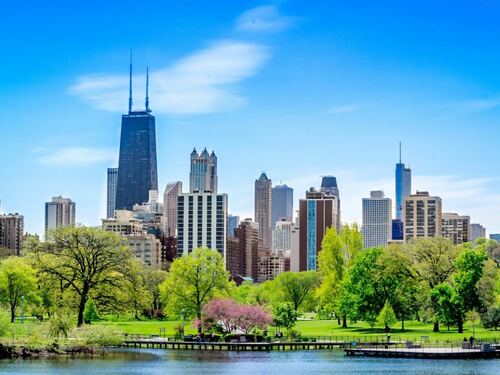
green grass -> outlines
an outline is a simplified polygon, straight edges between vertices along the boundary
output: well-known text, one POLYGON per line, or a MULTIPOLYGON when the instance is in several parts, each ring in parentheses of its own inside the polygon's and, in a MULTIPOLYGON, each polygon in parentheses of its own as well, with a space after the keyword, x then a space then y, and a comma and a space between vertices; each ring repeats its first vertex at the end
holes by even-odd
MULTIPOLYGON (((352 338, 366 336, 374 337, 377 336, 381 337, 386 335, 381 328, 371 327, 367 324, 359 321, 355 324, 348 324, 349 328, 341 328, 336 321, 330 320, 299 320, 295 326, 295 330, 299 331, 305 336, 327 336, 348 337, 352 338)), ((464 328, 464 333, 458 334, 456 327, 451 327, 449 332, 445 326, 441 326, 441 333, 436 333, 432 332, 432 324, 417 322, 405 322, 405 332, 401 331, 400 323, 395 325, 391 330, 391 339, 401 339, 420 340, 421 336, 428 336, 431 341, 461 341, 465 337, 469 338, 473 333, 473 329, 472 324, 467 323, 464 328)), ((160 335, 160 328, 165 328, 166 335, 174 335, 174 329, 180 322, 176 320, 165 320, 161 321, 153 320, 144 320, 140 321, 131 319, 129 320, 107 321, 101 321, 93 323, 93 325, 111 326, 129 334, 141 334, 145 335, 156 334, 160 335)), ((500 331, 488 330, 476 325, 475 330, 475 337, 487 340, 500 340, 500 331)), ((196 331, 189 321, 185 323, 185 333, 196 333, 196 331)), ((270 333, 274 333, 273 328, 270 333)))

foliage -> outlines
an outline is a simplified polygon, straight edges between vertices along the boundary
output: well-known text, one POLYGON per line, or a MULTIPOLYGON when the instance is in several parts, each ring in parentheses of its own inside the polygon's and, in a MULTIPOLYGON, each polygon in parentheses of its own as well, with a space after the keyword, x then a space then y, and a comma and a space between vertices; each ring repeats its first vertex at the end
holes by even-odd
POLYGON ((229 274, 225 269, 223 260, 221 256, 217 251, 213 250, 199 248, 194 250, 188 255, 183 256, 174 260, 170 268, 170 271, 165 281, 161 284, 160 289, 162 300, 166 305, 169 310, 179 315, 183 310, 186 317, 194 317, 201 319, 203 306, 214 297, 219 294, 225 294, 229 289, 229 274))
POLYGON ((313 271, 306 271, 304 272, 285 272, 278 275, 270 284, 275 288, 276 296, 276 301, 288 302, 291 303, 295 311, 298 311, 300 307, 312 302, 314 295, 314 291, 319 283, 319 276, 317 272, 313 271))
POLYGON ((123 343, 123 333, 111 327, 87 327, 83 329, 83 336, 86 345, 101 347, 105 347, 118 346, 123 343))
POLYGON ((83 313, 88 299, 92 297, 97 304, 105 305, 120 300, 121 296, 129 290, 124 284, 124 276, 128 271, 132 255, 122 238, 117 234, 96 229, 83 227, 61 227, 49 233, 49 240, 45 244, 31 245, 31 255, 36 267, 40 273, 40 277, 47 278, 52 278, 59 283, 61 292, 70 292, 70 300, 76 305, 78 326, 83 325, 83 313))
POLYGON ((161 300, 160 285, 164 282, 168 275, 167 271, 159 270, 153 270, 148 267, 145 269, 144 278, 144 282, 147 293, 149 293, 149 299, 151 306, 151 311, 160 310, 162 307, 161 300))
POLYGON ((69 316, 62 312, 55 315, 50 319, 49 324, 49 333, 48 331, 49 336, 57 341, 61 337, 67 338, 71 329, 72 323, 71 325, 71 320, 69 316))
POLYGON ((99 318, 92 299, 89 299, 86 304, 84 312, 84 322, 87 324, 91 324, 91 322, 96 320, 99 318))
POLYGON ((36 281, 35 271, 32 266, 28 263, 27 259, 15 256, 3 259, 0 264, 0 301, 7 305, 10 310, 11 322, 14 322, 16 312, 22 301, 23 298, 27 304, 29 302, 34 302, 37 300, 36 291, 37 279, 36 281))
POLYGON ((486 310, 482 315, 481 313, 481 321, 482 325, 486 328, 494 328, 495 332, 497 330, 499 325, 500 325, 500 306, 491 306, 490 308, 486 310))
POLYGON ((272 324, 272 320, 268 313, 258 306, 238 303, 232 299, 224 298, 215 298, 203 307, 203 326, 210 328, 217 327, 219 332, 226 333, 241 331, 247 335, 256 328, 265 330, 268 324, 272 324))
POLYGON ((387 334, 390 330, 390 326, 392 326, 397 320, 396 316, 392 307, 388 301, 386 301, 382 309, 379 314, 377 321, 379 325, 380 326, 384 327, 384 330, 387 334))
POLYGON ((285 328, 289 332, 295 325, 298 317, 298 313, 294 307, 291 303, 282 303, 273 305, 272 310, 273 320, 274 324, 278 329, 285 328))
POLYGON ((10 327, 10 318, 7 312, 3 310, 0 310, 0 337, 1 337, 5 336, 8 332, 10 327))

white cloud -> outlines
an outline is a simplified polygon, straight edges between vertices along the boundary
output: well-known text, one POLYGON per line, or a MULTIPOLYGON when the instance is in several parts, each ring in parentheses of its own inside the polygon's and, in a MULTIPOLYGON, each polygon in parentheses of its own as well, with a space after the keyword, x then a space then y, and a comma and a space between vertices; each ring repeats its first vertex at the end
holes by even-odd
MULTIPOLYGON (((150 87, 151 107, 156 112, 175 114, 202 113, 207 113, 233 110, 245 105, 247 99, 236 92, 235 85, 256 74, 268 57, 268 48, 262 45, 248 42, 236 41, 215 42, 205 49, 197 51, 170 66, 150 72, 150 87)), ((69 88, 69 92, 73 95, 78 96, 100 109, 111 111, 124 111, 127 105, 128 91, 128 75, 118 75, 93 74, 79 77, 76 83, 69 88)), ((134 75, 134 98, 144 97, 144 75, 140 76, 134 75)), ((142 102, 140 106, 135 104, 135 108, 143 108, 142 102)))
POLYGON ((327 112, 332 113, 340 114, 341 113, 348 113, 357 111, 362 108, 362 104, 347 104, 345 105, 341 105, 330 108, 327 112))
POLYGON ((37 158, 36 161, 41 164, 45 165, 69 167, 90 165, 105 162, 116 162, 117 158, 116 152, 112 150, 102 149, 96 149, 81 147, 75 147, 73 148, 69 148, 61 149, 37 158))
POLYGON ((500 96, 494 96, 494 97, 478 99, 473 99, 460 102, 451 105, 452 108, 459 112, 476 112, 488 110, 500 107, 500 96))
POLYGON ((276 6, 261 6, 249 10, 243 13, 236 21, 236 29, 241 31, 256 32, 271 32, 284 30, 292 24, 293 20, 291 17, 281 16, 276 6))

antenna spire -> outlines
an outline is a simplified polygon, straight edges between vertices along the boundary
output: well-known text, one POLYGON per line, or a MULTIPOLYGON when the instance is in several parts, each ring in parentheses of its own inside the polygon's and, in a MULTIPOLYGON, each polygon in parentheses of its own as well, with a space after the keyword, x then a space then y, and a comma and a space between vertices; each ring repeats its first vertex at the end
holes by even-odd
POLYGON ((149 71, 147 66, 146 79, 146 91, 145 104, 146 112, 150 112, 149 103, 149 71))
POLYGON ((399 162, 401 165, 401 155, 402 151, 401 140, 399 143, 399 162))
POLYGON ((132 48, 130 51, 130 58, 129 77, 129 94, 128 109, 129 115, 132 111, 132 48))

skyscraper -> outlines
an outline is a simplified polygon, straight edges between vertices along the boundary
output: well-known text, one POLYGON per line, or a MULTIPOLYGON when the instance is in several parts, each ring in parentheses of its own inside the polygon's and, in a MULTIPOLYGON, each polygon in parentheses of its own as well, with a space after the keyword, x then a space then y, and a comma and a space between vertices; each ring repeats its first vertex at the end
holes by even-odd
POLYGON ((401 142, 399 148, 399 163, 396 164, 395 177, 396 203, 396 219, 402 220, 402 216, 404 199, 411 194, 411 169, 405 167, 405 164, 401 162, 401 142))
POLYGON ((273 229, 276 227, 276 223, 283 220, 288 221, 292 221, 293 217, 293 189, 285 185, 277 185, 272 188, 272 214, 271 225, 273 229))
POLYGON ((172 183, 167 184, 164 193, 164 213, 166 220, 166 236, 172 237, 177 235, 177 205, 178 197, 182 192, 182 181, 177 181, 172 183))
POLYGON ((114 212, 116 203, 116 194, 118 174, 118 168, 108 168, 107 171, 107 218, 111 218, 114 216, 114 212))
POLYGON ((17 255, 21 255, 22 248, 24 239, 24 217, 16 213, 12 214, 4 215, 0 214, 0 248, 10 249, 11 253, 17 255))
POLYGON ((234 237, 236 228, 239 226, 240 222, 240 217, 236 215, 228 215, 227 219, 228 233, 228 237, 234 237))
POLYGON ((116 198, 115 209, 121 209, 132 210, 134 204, 141 204, 148 201, 150 190, 158 190, 157 175, 157 164, 155 130, 155 118, 151 113, 149 106, 148 87, 149 83, 148 73, 146 83, 146 90, 145 111, 132 111, 132 62, 130 64, 129 105, 128 110, 128 114, 122 115, 121 134, 116 198))
POLYGON ((259 178, 255 182, 254 219, 258 223, 259 239, 261 239, 265 248, 271 249, 272 243, 271 220, 272 194, 272 183, 265 173, 262 173, 259 178))
POLYGON ((193 149, 191 156, 190 179, 190 193, 199 192, 209 192, 216 193, 218 188, 217 167, 217 158, 213 150, 210 156, 208 152, 205 148, 201 154, 197 153, 196 149, 193 149))
MULTIPOLYGON (((338 205, 338 199, 336 195, 327 193, 311 188, 306 193, 306 198, 299 201, 299 243, 298 266, 298 271, 317 270, 317 255, 321 248, 321 244, 326 231, 329 227, 339 228, 338 205)), ((294 267, 296 271, 296 261, 293 259, 294 267)), ((292 248, 292 258, 294 256, 292 248)))
POLYGON ((486 238, 486 231, 485 227, 478 223, 472 223, 470 226, 471 235, 470 233, 471 239, 470 237, 471 242, 475 243, 478 238, 486 238))
POLYGON ((336 177, 332 176, 323 176, 320 191, 326 195, 324 196, 332 196, 336 197, 337 207, 337 230, 340 231, 341 221, 341 215, 340 198, 339 189, 337 183, 336 177))
POLYGON ((45 202, 45 232, 47 237, 47 231, 61 227, 68 226, 75 226, 75 218, 76 204, 70 199, 59 196, 57 197, 53 197, 51 202, 45 202))
POLYGON ((362 230, 364 247, 368 248, 387 245, 391 239, 392 225, 392 202, 390 198, 385 198, 383 191, 372 191, 370 194, 370 198, 362 198, 362 230))
POLYGON ((442 205, 441 198, 436 196, 430 196, 428 192, 418 192, 405 198, 403 207, 404 239, 406 241, 416 238, 425 237, 423 238, 441 236, 442 232, 442 205))

